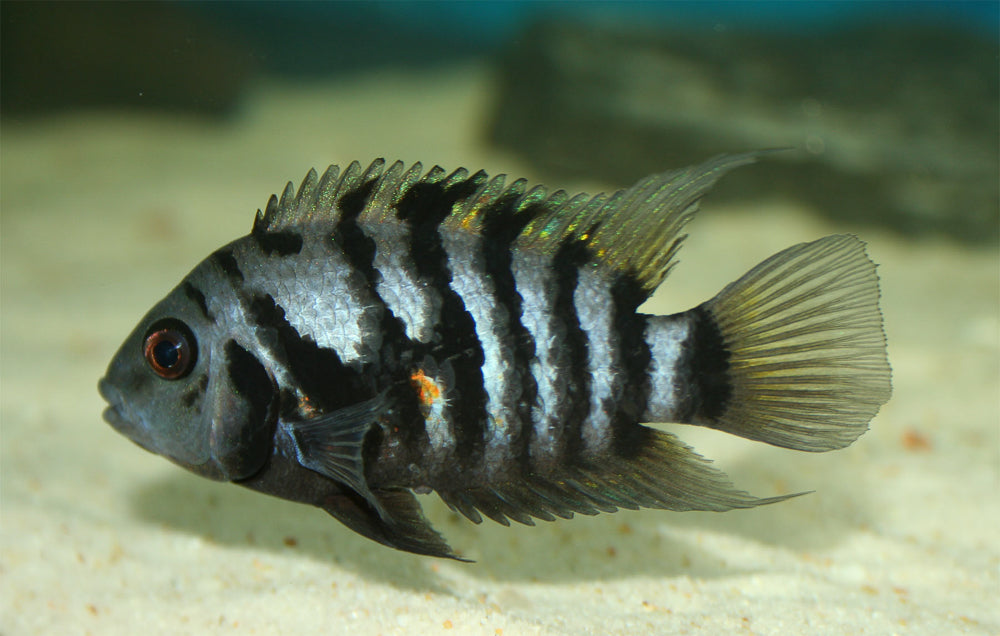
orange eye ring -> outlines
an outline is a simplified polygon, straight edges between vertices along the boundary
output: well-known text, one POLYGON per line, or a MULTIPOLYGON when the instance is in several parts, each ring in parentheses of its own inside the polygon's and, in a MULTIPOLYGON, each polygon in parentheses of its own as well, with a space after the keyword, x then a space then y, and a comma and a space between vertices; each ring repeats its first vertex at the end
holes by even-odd
POLYGON ((157 322, 150 330, 144 340, 143 351, 144 356, 149 366, 159 377, 169 380, 175 380, 184 377, 193 369, 197 355, 197 349, 195 340, 189 329, 183 323, 173 320, 157 322))

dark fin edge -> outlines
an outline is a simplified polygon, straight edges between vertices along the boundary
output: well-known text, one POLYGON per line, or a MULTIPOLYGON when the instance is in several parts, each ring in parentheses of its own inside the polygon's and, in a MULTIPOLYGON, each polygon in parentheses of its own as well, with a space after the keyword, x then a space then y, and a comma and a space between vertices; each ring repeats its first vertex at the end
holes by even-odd
POLYGON ((628 459, 616 457, 584 459, 550 475, 529 475, 524 478, 492 487, 438 492, 446 504, 475 523, 481 523, 483 515, 503 525, 509 525, 511 520, 527 525, 534 525, 534 518, 551 521, 558 517, 568 519, 575 513, 589 515, 626 509, 652 508, 679 511, 723 511, 775 503, 806 493, 798 493, 761 499, 735 488, 726 475, 671 434, 641 426, 646 439, 635 457, 628 459))
POLYGON ((867 430, 869 422, 891 395, 891 375, 879 302, 879 284, 875 266, 866 253, 864 242, 852 235, 833 235, 813 242, 798 244, 768 258, 702 306, 721 332, 728 354, 730 397, 727 408, 719 417, 693 422, 781 447, 816 452, 847 447, 867 430))
POLYGON ((375 513, 369 500, 353 493, 332 497, 322 506, 327 512, 353 531, 388 547, 415 554, 452 559, 465 562, 470 562, 454 552, 440 534, 436 532, 423 515, 419 502, 411 491, 400 489, 380 489, 373 492, 383 510, 387 512, 386 518, 375 513))

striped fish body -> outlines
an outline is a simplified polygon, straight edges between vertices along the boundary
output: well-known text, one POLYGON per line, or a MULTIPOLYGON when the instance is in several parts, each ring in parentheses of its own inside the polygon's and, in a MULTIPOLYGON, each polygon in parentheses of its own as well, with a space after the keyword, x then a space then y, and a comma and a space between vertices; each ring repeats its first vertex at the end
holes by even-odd
POLYGON ((427 524, 412 493, 435 491, 453 508, 478 523, 484 515, 504 524, 632 508, 723 510, 774 502, 787 497, 758 499, 733 487, 724 475, 670 434, 640 425, 640 421, 696 423, 785 447, 819 452, 847 445, 860 435, 890 392, 875 270, 856 237, 834 236, 779 252, 700 307, 673 316, 649 316, 636 311, 666 276, 700 199, 723 173, 757 158, 749 154, 715 158, 700 166, 652 176, 609 196, 568 195, 485 174, 376 163, 309 174, 296 193, 291 184, 258 213, 251 234, 216 251, 146 315, 121 348, 99 386, 110 405, 104 417, 135 442, 199 474, 324 508, 354 530, 387 545, 416 553, 456 557, 441 537, 427 524))

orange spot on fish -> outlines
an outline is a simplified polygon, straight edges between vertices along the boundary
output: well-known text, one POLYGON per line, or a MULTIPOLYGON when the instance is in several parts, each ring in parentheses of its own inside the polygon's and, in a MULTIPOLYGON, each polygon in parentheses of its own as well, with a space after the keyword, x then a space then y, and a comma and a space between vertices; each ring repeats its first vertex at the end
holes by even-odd
POLYGON ((299 400, 299 412, 306 417, 310 417, 317 414, 317 408, 312 403, 308 396, 302 395, 299 400))
POLYGON ((430 406, 441 397, 441 389, 433 378, 426 375, 421 368, 412 373, 410 377, 411 383, 417 390, 419 399, 422 405, 426 406, 430 406))

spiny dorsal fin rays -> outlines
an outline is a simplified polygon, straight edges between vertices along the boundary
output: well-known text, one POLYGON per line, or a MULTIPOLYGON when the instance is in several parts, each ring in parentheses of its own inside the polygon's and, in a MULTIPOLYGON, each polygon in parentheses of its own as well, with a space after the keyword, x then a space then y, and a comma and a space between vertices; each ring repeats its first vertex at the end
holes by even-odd
POLYGON ((506 175, 502 174, 490 179, 484 171, 478 171, 470 177, 466 176, 468 172, 461 169, 464 173, 464 179, 455 179, 449 178, 449 182, 456 183, 460 180, 469 180, 478 185, 475 191, 469 196, 455 203, 452 211, 442 222, 442 229, 457 231, 463 230, 477 233, 482 231, 486 208, 500 200, 501 196, 506 194, 504 187, 506 175))
POLYGON ((353 161, 342 173, 337 165, 331 165, 320 179, 313 168, 309 171, 296 192, 292 183, 288 183, 279 199, 272 194, 263 213, 259 211, 254 223, 253 232, 277 232, 315 222, 335 223, 339 215, 338 204, 340 197, 369 180, 379 178, 386 162, 382 159, 377 159, 363 172, 360 162, 353 161))
MULTIPOLYGON (((463 229, 476 232, 482 231, 484 217, 484 211, 487 206, 497 200, 502 192, 505 180, 505 175, 501 174, 486 182, 470 197, 463 202, 458 203, 453 213, 443 221, 443 227, 454 230, 463 229)), ((478 172, 472 178, 486 181, 487 175, 483 172, 478 172)))
MULTIPOLYGON (((597 215, 607 198, 604 194, 592 196, 582 193, 571 197, 563 190, 557 190, 546 198, 546 188, 539 186, 530 191, 528 196, 535 195, 534 204, 543 199, 548 210, 546 214, 539 215, 526 226, 515 245, 522 249, 548 250, 554 252, 565 242, 575 239, 585 241, 589 239, 588 232, 597 221, 597 215)), ((520 207, 531 204, 526 201, 520 207)))
POLYGON ((486 217, 486 212, 491 208, 498 208, 502 210, 509 205, 508 215, 513 219, 530 208, 534 204, 545 200, 547 189, 538 185, 525 195, 528 180, 521 178, 505 187, 507 175, 501 174, 489 179, 485 172, 479 171, 469 179, 480 184, 477 190, 470 196, 456 204, 454 210, 441 224, 446 230, 478 232, 482 230, 486 217))
POLYGON ((342 173, 333 165, 320 177, 311 169, 296 193, 290 182, 279 199, 272 196, 263 213, 258 212, 253 231, 273 232, 310 222, 335 223, 338 219, 340 198, 366 184, 372 184, 359 216, 362 223, 381 222, 417 184, 438 185, 447 190, 463 182, 475 185, 473 193, 457 202, 443 225, 451 230, 480 231, 485 209, 507 198, 520 198, 510 209, 515 216, 533 208, 534 217, 514 243, 517 248, 553 253, 568 242, 579 241, 603 267, 632 275, 645 293, 650 295, 668 274, 684 235, 680 233, 697 210, 698 202, 725 173, 739 166, 753 163, 762 152, 718 156, 700 165, 643 178, 634 185, 609 196, 579 194, 570 198, 562 189, 551 193, 542 185, 525 192, 528 183, 521 178, 504 188, 505 174, 490 179, 483 170, 471 175, 462 167, 448 175, 437 165, 421 176, 422 164, 416 163, 408 169, 398 160, 386 171, 384 159, 376 159, 365 171, 354 161, 342 173))
MULTIPOLYGON (((631 187, 611 196, 594 216, 599 223, 587 240, 587 246, 598 259, 611 269, 631 273, 645 292, 650 294, 663 281, 673 264, 677 251, 685 237, 681 232, 697 211, 699 201, 723 175, 734 168, 754 162, 760 153, 719 156, 699 165, 644 178, 631 187)), ((584 231, 591 231, 584 225, 584 231)))
POLYGON ((388 220, 391 212, 395 209, 404 193, 408 191, 420 178, 423 168, 420 162, 415 163, 407 170, 404 163, 396 160, 385 172, 376 185, 369 202, 362 213, 362 218, 367 222, 381 223, 388 220))
POLYGON ((338 166, 330 166, 323 174, 316 186, 314 193, 310 193, 309 198, 314 200, 314 213, 322 213, 322 211, 331 208, 335 202, 335 187, 340 178, 340 170, 338 166))

